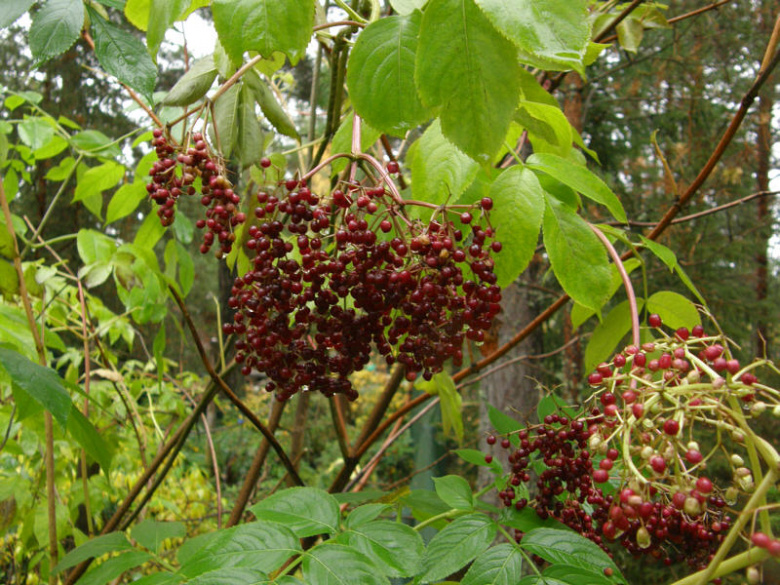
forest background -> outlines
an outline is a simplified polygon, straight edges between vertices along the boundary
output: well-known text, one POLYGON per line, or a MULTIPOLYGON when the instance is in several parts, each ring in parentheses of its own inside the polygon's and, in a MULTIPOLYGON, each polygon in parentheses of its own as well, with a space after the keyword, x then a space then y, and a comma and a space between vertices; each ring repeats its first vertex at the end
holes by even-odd
MULTIPOLYGON (((203 46, 203 35, 160 31, 130 10, 143 3, 109 0, 85 3, 131 48, 149 46, 158 76, 145 93, 130 79, 109 75, 100 43, 85 33, 61 50, 49 49, 31 33, 44 9, 35 2, 12 2, 0 10, 0 54, 5 65, 0 74, 0 139, 3 185, 26 255, 24 281, 47 315, 47 362, 65 382, 89 392, 93 425, 113 449, 83 453, 75 431, 55 428, 57 552, 51 555, 51 498, 46 495, 46 427, 43 415, 26 418, 6 376, 2 381, 0 475, 3 532, 0 573, 7 583, 57 582, 49 563, 90 540, 122 505, 126 496, 209 387, 212 363, 247 411, 221 396, 210 403, 169 462, 168 476, 146 482, 148 501, 121 525, 129 529, 134 518, 166 522, 171 538, 156 551, 162 559, 182 541, 236 523, 231 513, 297 482, 253 427, 247 412, 267 422, 304 485, 339 492, 358 487, 366 502, 412 490, 421 520, 435 516, 434 478, 457 474, 477 491, 494 482, 492 468, 457 455, 465 449, 482 450, 498 419, 487 406, 525 423, 536 419, 537 406, 580 405, 590 394, 586 376, 627 342, 630 328, 624 292, 617 292, 596 314, 579 304, 547 313, 562 291, 540 238, 524 272, 505 288, 501 316, 483 344, 471 345, 465 362, 477 364, 539 320, 504 356, 457 386, 402 383, 397 393, 387 394, 395 374, 379 359, 352 377, 361 399, 349 403, 300 392, 282 407, 264 389, 262 375, 241 376, 230 335, 223 335, 236 266, 199 253, 198 202, 184 201, 171 228, 163 230, 142 182, 152 164, 150 111, 164 123, 174 123, 185 111, 185 99, 158 106, 200 55, 214 55, 219 82, 237 70, 223 50, 203 46), (131 264, 113 254, 117 245, 131 242, 146 246, 186 304, 131 264), (344 436, 359 444, 378 427, 377 404, 400 414, 382 429, 391 431, 355 458, 344 436), (143 294, 124 289, 132 280, 144 281, 143 294), (64 290, 61 306, 45 296, 51 290, 64 290), (437 394, 440 406, 420 398, 426 391, 437 394), (99 470, 111 450, 111 472, 99 470)), ((589 2, 590 24, 593 39, 619 15, 624 17, 598 40, 610 45, 578 74, 532 69, 557 101, 571 129, 530 117, 524 130, 551 144, 575 132, 598 161, 588 165, 619 198, 629 222, 617 221, 607 208, 585 199, 580 212, 592 222, 622 228, 630 235, 647 234, 700 173, 753 85, 778 15, 774 1, 724 1, 712 3, 589 2)), ((778 75, 763 84, 751 109, 715 168, 658 241, 676 255, 657 250, 630 266, 634 285, 647 298, 657 291, 684 296, 689 302, 671 301, 669 315, 699 321, 692 303, 703 305, 734 344, 734 356, 747 364, 754 357, 776 357, 780 335, 779 256, 774 199, 778 191, 778 75)), ((232 155, 223 153, 237 190, 250 190, 265 180, 259 158, 262 154, 283 179, 334 153, 349 152, 353 113, 349 78, 339 77, 339 44, 352 48, 350 24, 328 28, 292 61, 279 54, 260 67, 267 102, 250 107, 258 126, 253 136, 236 133, 232 155)), ((476 165, 433 170, 417 160, 427 126, 413 125, 398 137, 364 125, 362 147, 384 161, 400 161, 399 188, 415 196, 434 183, 437 196, 477 201, 490 190, 491 173, 476 165)), ((36 362, 35 340, 26 323, 10 252, 0 260, 0 341, 25 348, 36 362)), ((317 3, 319 21, 361 21, 426 4, 400 0, 392 2, 317 3)), ((654 583, 684 576, 686 568, 661 568, 653 558, 631 559, 616 556, 629 583, 654 583)), ((159 565, 145 559, 110 577, 131 583, 159 565)), ((313 192, 330 190, 347 163, 310 179, 313 192)), ((181 3, 189 12, 207 28, 213 20, 206 2, 181 3)), ((758 430, 776 448, 780 443, 772 422, 760 420, 758 430)), ((518 124, 519 156, 525 160, 532 152, 518 124)), ((502 152, 495 167, 508 166, 514 159, 502 152)), ((173 16, 167 24, 176 32, 183 24, 173 16)), ((3 230, 0 251, 11 247, 3 230)))

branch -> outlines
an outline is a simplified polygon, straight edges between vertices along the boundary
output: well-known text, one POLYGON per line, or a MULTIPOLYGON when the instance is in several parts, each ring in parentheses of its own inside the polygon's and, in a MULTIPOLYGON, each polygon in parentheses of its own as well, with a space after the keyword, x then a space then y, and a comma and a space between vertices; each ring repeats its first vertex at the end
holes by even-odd
MULTIPOLYGON (((712 4, 667 20, 667 24, 673 24, 709 11, 717 8, 732 1, 733 0, 722 0, 712 4)), ((596 42, 609 43, 617 40, 617 35, 611 35, 605 38, 601 38, 596 42)))
POLYGON ((765 83, 780 60, 780 51, 770 59, 766 68, 761 71, 751 87, 741 100, 739 108, 709 159, 689 187, 668 210, 654 228, 646 237, 652 240, 657 239, 670 224, 683 207, 693 196, 707 179, 724 153, 727 147, 733 139, 743 120, 761 88, 765 83))
MULTIPOLYGON (((46 366, 47 362, 45 350, 32 308, 23 273, 17 237, 13 224, 9 204, 7 200, 3 185, 2 177, 0 177, 0 201, 7 229, 11 237, 13 248, 13 263, 17 276, 20 296, 24 307, 29 327, 33 337, 40 365, 46 366)), ((50 567, 54 567, 57 563, 58 555, 58 542, 56 526, 56 505, 54 456, 53 419, 50 411, 46 410, 44 414, 45 424, 45 451, 44 455, 46 480, 49 557, 50 567)), ((57 580, 56 576, 50 571, 49 583, 53 585, 57 580)))
MULTIPOLYGON (((730 208, 738 206, 755 199, 780 194, 780 191, 759 191, 716 207, 677 218, 671 221, 672 226, 694 220, 723 211, 730 208)), ((655 227, 657 222, 630 221, 626 224, 615 222, 605 222, 609 225, 618 226, 623 225, 627 225, 631 227, 655 227)))
POLYGON ((613 30, 639 6, 644 0, 633 0, 630 5, 629 5, 602 31, 599 34, 593 41, 597 43, 605 42, 605 37, 613 30))
POLYGON ((273 434, 259 419, 233 392, 215 370, 205 351, 194 323, 183 300, 174 287, 169 285, 169 289, 181 311, 190 331, 202 362, 208 374, 216 385, 238 409, 261 433, 275 450, 285 468, 297 485, 304 485, 296 470, 280 443, 276 439, 273 434))
MULTIPOLYGON (((250 497, 258 480, 264 463, 270 448, 269 442, 264 437, 256 453, 237 498, 226 526, 229 527, 237 525, 240 521, 250 497)), ((277 428, 287 401, 282 402, 274 400, 272 410, 268 423, 268 427, 273 433, 277 428)))
MULTIPOLYGON (((405 370, 401 365, 396 365, 391 372, 391 375, 385 386, 355 443, 359 447, 352 456, 344 459, 344 465, 328 490, 333 493, 341 491, 348 482, 363 453, 377 438, 372 439, 376 434, 377 427, 383 418, 405 375, 405 370)), ((388 427, 383 426, 383 430, 388 427)))

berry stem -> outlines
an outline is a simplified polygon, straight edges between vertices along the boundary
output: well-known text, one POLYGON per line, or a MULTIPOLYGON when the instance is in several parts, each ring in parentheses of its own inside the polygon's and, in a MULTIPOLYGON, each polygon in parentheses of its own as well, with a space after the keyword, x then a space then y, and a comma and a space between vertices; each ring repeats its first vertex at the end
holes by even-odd
POLYGON ((752 512, 763 504, 766 494, 776 481, 778 476, 776 468, 770 468, 767 473, 750 498, 732 526, 717 552, 708 566, 704 571, 693 575, 688 578, 677 581, 674 585, 704 585, 712 579, 728 553, 737 541, 744 527, 753 516, 752 512))
POLYGON ((630 310, 632 326, 632 341, 637 346, 641 345, 639 322, 639 318, 635 294, 629 277, 626 271, 620 256, 608 238, 593 224, 589 224, 590 227, 605 247, 616 266, 621 277, 628 298, 630 310))
MULTIPOLYGON (((770 556, 767 550, 757 547, 751 547, 750 549, 721 562, 718 567, 710 576, 712 579, 734 573, 752 565, 758 564, 770 556)), ((701 578, 709 568, 708 568, 688 576, 671 584, 673 585, 697 585, 702 583, 701 578)))
POLYGON ((353 117, 352 140, 351 145, 351 152, 353 159, 350 166, 349 183, 353 183, 355 179, 357 168, 358 160, 356 157, 361 153, 361 131, 362 121, 360 117, 355 113, 353 117))

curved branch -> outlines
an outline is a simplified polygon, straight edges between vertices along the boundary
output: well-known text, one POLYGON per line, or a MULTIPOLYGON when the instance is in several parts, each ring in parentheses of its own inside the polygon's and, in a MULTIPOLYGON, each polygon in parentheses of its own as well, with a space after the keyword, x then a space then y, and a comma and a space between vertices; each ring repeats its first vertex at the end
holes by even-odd
POLYGON ((285 468, 297 485, 304 485, 295 468, 281 445, 276 439, 273 434, 265 425, 234 393, 215 370, 205 351, 194 323, 183 300, 174 287, 169 285, 169 289, 174 299, 179 307, 191 333, 201 360, 208 374, 216 385, 251 423, 256 427, 275 450, 285 468))

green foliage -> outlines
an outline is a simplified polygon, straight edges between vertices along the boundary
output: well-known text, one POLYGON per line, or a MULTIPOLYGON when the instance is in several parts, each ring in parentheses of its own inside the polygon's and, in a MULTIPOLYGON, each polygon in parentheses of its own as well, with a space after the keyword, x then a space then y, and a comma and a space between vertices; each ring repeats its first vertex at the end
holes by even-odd
POLYGON ((347 85, 356 111, 370 124, 382 132, 399 135, 425 121, 429 114, 420 101, 414 83, 415 60, 422 16, 418 10, 404 16, 400 15, 381 19, 371 24, 361 33, 351 54, 347 74, 347 85), (366 75, 365 71, 372 71, 372 75, 366 75))
MULTIPOLYGON (((220 333, 219 325, 232 322, 230 279, 198 256, 194 210, 203 206, 182 193, 170 230, 147 203, 150 171, 157 160, 150 129, 96 124, 96 112, 113 99, 106 116, 126 108, 127 95, 150 106, 165 124, 190 111, 168 134, 176 157, 193 146, 192 132, 203 132, 209 155, 223 167, 248 223, 230 227, 237 240, 228 264, 242 276, 250 270, 257 190, 305 175, 311 190, 326 204, 331 189, 398 185, 393 218, 402 223, 424 217, 454 217, 487 196, 494 207, 487 219, 502 247, 494 271, 502 290, 523 277, 533 317, 545 295, 565 291, 576 303, 569 316, 574 330, 589 337, 582 364, 589 370, 608 358, 631 329, 629 305, 618 291, 624 285, 592 229, 596 221, 655 221, 715 142, 732 86, 718 58, 707 60, 681 34, 674 36, 674 64, 687 72, 675 81, 665 68, 671 56, 654 32, 670 28, 663 5, 638 5, 615 29, 620 48, 639 57, 630 66, 619 51, 598 63, 603 46, 592 42, 626 6, 579 0, 389 0, 395 15, 384 16, 388 3, 356 3, 347 14, 357 25, 334 25, 315 0, 102 0, 8 1, 0 5, 0 28, 8 27, 32 7, 28 50, 11 29, 1 41, 9 56, 0 119, 0 173, 22 262, 20 283, 11 227, 0 217, 0 435, 0 497, 7 534, 0 573, 48 578, 48 530, 56 528, 63 555, 52 571, 60 576, 91 558, 95 564, 78 583, 134 582, 143 585, 249 583, 383 583, 399 578, 434 584, 459 571, 465 584, 602 584, 626 582, 614 563, 594 544, 525 508, 497 511, 473 493, 471 477, 446 468, 427 490, 387 487, 410 473, 415 444, 393 437, 364 494, 330 494, 319 488, 359 459, 353 426, 364 422, 373 405, 353 405, 333 415, 324 400, 305 409, 306 445, 295 459, 308 486, 278 491, 287 474, 276 460, 265 466, 257 497, 249 508, 256 520, 216 531, 216 517, 232 505, 260 439, 220 396, 170 462, 170 476, 153 485, 140 512, 146 518, 118 532, 95 536, 211 385, 201 372, 175 293, 184 298, 209 361, 229 380, 235 339, 220 333), (162 44, 166 33, 196 10, 208 7, 219 38, 214 52, 181 71, 179 55, 162 44), (584 131, 551 92, 570 70, 588 78, 584 131), (55 523, 48 519, 43 453, 55 454, 55 523), (523 559, 532 553, 548 561, 540 575, 523 577, 523 559), (702 70, 714 71, 719 83, 687 87, 684 78, 700 80, 702 70), (341 154, 327 173, 308 173, 321 158, 341 154), (337 441, 330 418, 344 417, 348 432, 337 441), (45 366, 39 364, 32 329, 42 332, 45 366), (226 81, 255 55, 264 57, 237 80, 226 81), (57 420, 53 441, 44 431, 43 412, 57 420), (352 129, 361 117, 360 153, 353 152, 352 129), (403 173, 386 175, 387 156, 400 162, 403 173), (318 61, 306 52, 313 37, 323 50, 318 61), (22 282, 34 315, 31 323, 22 305, 22 282), (99 69, 84 57, 91 36, 99 69), (135 92, 108 95, 107 82, 135 92), (414 521, 435 534, 424 541, 414 521), (62 88, 74 101, 66 102, 51 88, 62 88), (506 529, 525 532, 519 545, 506 529), (601 166, 587 168, 583 152, 601 166)), ((762 244, 747 213, 681 226, 664 245, 618 227, 599 226, 618 246, 642 256, 625 262, 639 293, 639 313, 658 313, 671 329, 700 323, 695 300, 713 299, 731 325, 752 322, 752 261, 762 244)), ((447 370, 411 389, 439 396, 442 434, 470 446, 477 392, 458 387, 447 370)), ((704 210, 743 186, 737 179, 747 163, 727 154, 725 167, 694 206, 704 210)), ((506 489, 501 464, 475 448, 455 451, 467 464, 489 468, 493 487, 506 489)), ((555 315, 533 342, 545 351, 573 340, 555 315)), ((230 380, 228 384, 254 412, 265 415, 270 403, 253 384, 230 380)), ((524 424, 490 406, 488 421, 516 447, 524 424)), ((498 326, 486 332, 488 343, 464 346, 464 367, 471 367, 495 349, 498 326)), ((536 373, 544 385, 563 380, 560 352, 536 373)), ((275 434, 286 449, 299 429, 289 411, 275 434)), ((379 397, 389 373, 371 360, 363 372, 380 378, 368 396, 379 397)), ((381 242, 404 235, 398 226, 378 230, 379 215, 369 224, 381 242)), ((537 407, 539 418, 566 408, 550 394, 537 407)), ((755 34, 750 30, 729 46, 749 46, 755 34)), ((474 239, 465 219, 461 226, 466 247, 474 239)), ((323 231, 324 249, 332 252, 333 231, 323 231)), ((502 335, 526 324, 502 321, 502 335)), ((363 482, 375 468, 361 468, 353 481, 363 482)), ((751 324, 738 334, 753 343, 751 324)), ((204 187, 200 169, 193 186, 204 187)))
POLYGON ((501 145, 517 103, 520 86, 515 48, 492 25, 472 0, 431 0, 427 5, 422 21, 416 59, 415 77, 420 97, 427 107, 438 109, 441 122, 442 133, 460 149, 479 162, 488 162, 501 145))
POLYGON ((215 0, 212 4, 214 22, 222 44, 229 56, 239 61, 245 51, 255 51, 267 58, 271 58, 275 51, 279 51, 287 55, 293 65, 302 57, 311 36, 314 14, 314 0, 302 0, 293 4, 280 0, 215 0))

